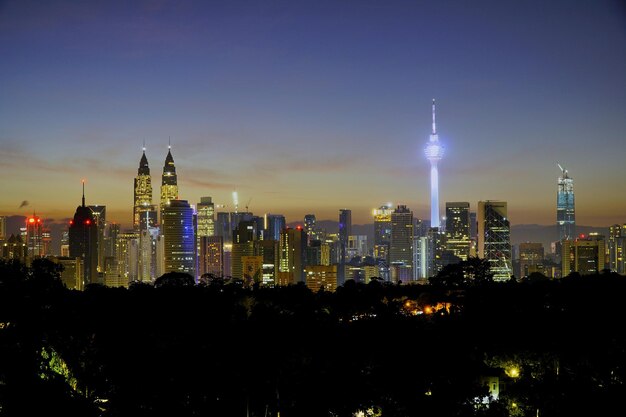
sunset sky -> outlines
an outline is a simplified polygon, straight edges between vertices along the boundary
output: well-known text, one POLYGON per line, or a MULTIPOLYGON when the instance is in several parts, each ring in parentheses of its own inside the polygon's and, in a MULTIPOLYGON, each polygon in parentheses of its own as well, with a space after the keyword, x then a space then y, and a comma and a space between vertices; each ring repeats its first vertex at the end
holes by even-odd
POLYGON ((512 224, 554 224, 556 217, 557 162, 567 168, 575 183, 577 224, 595 226, 626 222, 626 9, 622 1, 529 0, 525 1, 367 1, 51 1, 0 0, 0 215, 26 215, 35 210, 40 216, 61 220, 72 216, 81 198, 81 178, 86 178, 87 203, 106 205, 109 219, 129 226, 132 217, 133 185, 145 139, 156 201, 169 137, 178 174, 180 197, 195 205, 205 195, 232 212, 232 191, 238 190, 240 204, 256 214, 281 213, 293 222, 312 212, 320 219, 337 219, 339 208, 352 208, 354 223, 371 223, 371 209, 387 202, 407 205, 420 218, 429 219, 429 166, 422 153, 430 132, 430 100, 437 99, 437 127, 447 153, 439 165, 441 213, 447 201, 469 201, 474 211, 478 200, 507 200, 512 224))

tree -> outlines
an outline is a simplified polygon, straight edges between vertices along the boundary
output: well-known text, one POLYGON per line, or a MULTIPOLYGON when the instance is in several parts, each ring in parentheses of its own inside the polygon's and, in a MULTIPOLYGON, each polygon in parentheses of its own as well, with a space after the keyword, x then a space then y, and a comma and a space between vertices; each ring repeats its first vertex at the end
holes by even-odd
POLYGON ((189 287, 195 285, 195 280, 190 274, 178 272, 168 272, 155 280, 154 287, 156 288, 165 287, 170 288, 189 287))

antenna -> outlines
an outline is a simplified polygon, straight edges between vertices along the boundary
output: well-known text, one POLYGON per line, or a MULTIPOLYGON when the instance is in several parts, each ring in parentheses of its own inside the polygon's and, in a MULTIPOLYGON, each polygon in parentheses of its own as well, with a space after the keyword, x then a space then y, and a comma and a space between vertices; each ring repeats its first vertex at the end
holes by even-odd
POLYGON ((85 207, 85 179, 82 179, 82 206, 85 207))
POLYGON ((168 149, 171 149, 171 136, 168 136, 168 149))
POLYGON ((436 129, 435 110, 435 100, 433 97, 432 104, 432 134, 435 135, 436 135, 436 129))
POLYGON ((144 138, 143 143, 143 149, 142 147, 144 154, 146 150, 146 142, 144 138))

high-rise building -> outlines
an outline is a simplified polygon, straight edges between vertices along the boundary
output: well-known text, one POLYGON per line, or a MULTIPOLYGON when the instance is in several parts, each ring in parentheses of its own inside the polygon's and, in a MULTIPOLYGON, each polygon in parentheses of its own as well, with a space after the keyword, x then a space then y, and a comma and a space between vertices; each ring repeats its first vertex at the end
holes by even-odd
POLYGON ((543 244, 539 243, 523 242, 519 246, 519 273, 520 277, 525 277, 529 275, 533 272, 543 272, 544 250, 543 244))
POLYGON ((563 174, 557 180, 558 185, 557 198, 557 225, 559 233, 559 240, 571 240, 576 237, 575 222, 575 205, 573 183, 573 179, 568 175, 568 171, 559 166, 563 174))
POLYGON ((413 240, 413 212, 404 205, 398 205, 396 209, 391 213, 391 233, 389 257, 390 268, 396 268, 392 272, 392 280, 397 279, 393 277, 402 277, 406 280, 412 278, 413 252, 412 248, 413 240))
POLYGON ((223 238, 224 245, 230 245, 232 242, 232 234, 233 230, 231 227, 230 212, 218 212, 216 217, 217 217, 215 224, 215 235, 223 238))
POLYGON ((390 204, 389 205, 385 205, 373 210, 374 222, 374 249, 373 253, 375 258, 384 259, 388 264, 389 260, 389 247, 391 239, 391 214, 393 210, 390 204))
POLYGON ((306 258, 306 234, 300 226, 296 228, 286 228, 281 233, 279 243, 279 267, 277 277, 277 285, 287 285, 291 283, 304 282, 304 262, 306 258))
POLYGON ((345 278, 345 265, 347 254, 348 238, 352 233, 352 229, 351 210, 347 209, 340 209, 339 222, 339 268, 337 276, 338 276, 338 285, 343 285, 345 278))
POLYGON ((83 261, 83 284, 81 288, 89 284, 98 283, 98 270, 97 272, 98 260, 97 246, 98 238, 98 230, 96 220, 91 209, 85 205, 84 182, 83 183, 83 188, 82 205, 78 206, 69 227, 69 255, 73 258, 81 258, 83 261))
POLYGON ((605 263, 606 257, 604 236, 593 234, 587 236, 581 235, 578 239, 574 240, 564 239, 562 242, 561 262, 562 274, 563 278, 573 272, 577 272, 582 275, 598 273, 605 269, 605 263))
POLYGON ((7 238, 6 221, 6 216, 0 216, 0 244, 4 243, 5 242, 7 238))
POLYGON ((157 223, 157 210, 152 199, 153 189, 151 179, 150 171, 144 147, 142 156, 140 161, 137 175, 134 180, 134 196, 133 219, 133 227, 135 231, 145 230, 148 227, 155 227, 157 223))
POLYGON ((28 254, 30 258, 40 257, 44 256, 43 233, 43 220, 38 216, 34 214, 26 218, 26 239, 28 254))
POLYGON ((478 201, 477 221, 478 225, 478 256, 489 261, 494 281, 504 281, 509 279, 512 274, 511 250, 510 237, 510 223, 507 217, 507 203, 503 201, 478 201))
POLYGON ((200 237, 199 268, 199 275, 201 276, 205 274, 211 274, 216 277, 224 277, 224 255, 223 238, 220 236, 204 236, 200 237))
POLYGON ((316 216, 313 214, 306 214, 304 217, 304 229, 307 234, 307 239, 309 243, 314 240, 318 240, 321 238, 319 237, 316 222, 316 216))
POLYGON ((433 98, 432 107, 432 132, 428 143, 424 150, 426 158, 429 160, 431 167, 430 173, 431 189, 431 228, 440 228, 439 211, 438 177, 438 170, 437 163, 443 158, 444 152, 444 148, 439 142, 438 135, 436 130, 435 113, 435 101, 433 98))
POLYGON ((471 205, 467 202, 446 202, 446 250, 450 252, 455 256, 464 261, 468 259, 470 248, 470 214, 469 209, 471 205))
POLYGON ((279 214, 267 214, 265 223, 265 234, 264 239, 270 240, 279 241, 281 232, 286 228, 286 221, 284 216, 279 214))
POLYGON ((177 272, 188 273, 195 278, 195 270, 196 248, 193 223, 193 210, 186 200, 171 199, 162 209, 162 233, 164 240, 164 272, 177 272))
POLYGON ((161 194, 160 205, 161 203, 161 213, 163 213, 164 209, 170 201, 178 199, 178 190, 176 169, 174 163, 173 157, 171 153, 171 146, 168 146, 168 152, 165 160, 162 177, 161 194))
POLYGON ((106 228, 106 206, 100 205, 90 205, 89 208, 91 209, 93 217, 96 223, 97 229, 97 266, 98 272, 104 272, 104 255, 105 253, 104 240, 106 228))
POLYGON ((243 258, 249 256, 255 256, 255 248, 254 244, 257 234, 256 223, 252 221, 241 221, 233 232, 231 258, 231 277, 237 279, 244 279, 244 271, 243 258))
POLYGON ((615 224, 610 227, 609 244, 609 266, 612 271, 621 274, 626 274, 626 224, 621 225, 615 224))
POLYGON ((198 238, 208 236, 215 236, 214 211, 214 204, 211 197, 201 197, 201 201, 197 205, 197 234, 198 238))

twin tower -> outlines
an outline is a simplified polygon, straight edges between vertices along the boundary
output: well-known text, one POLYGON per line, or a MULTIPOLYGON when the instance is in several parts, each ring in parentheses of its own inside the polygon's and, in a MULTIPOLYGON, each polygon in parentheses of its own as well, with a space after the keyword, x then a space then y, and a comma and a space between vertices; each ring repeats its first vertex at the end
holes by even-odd
MULTIPOLYGON (((134 198, 133 221, 133 227, 135 231, 139 231, 154 227, 158 224, 158 214, 157 206, 152 203, 152 185, 149 166, 144 147, 142 156, 139 165, 137 177, 134 180, 134 198)), ((178 199, 178 190, 176 170, 173 157, 171 153, 171 146, 168 146, 168 150, 163 169, 160 199, 160 204, 161 210, 171 202, 169 201, 178 199)))

